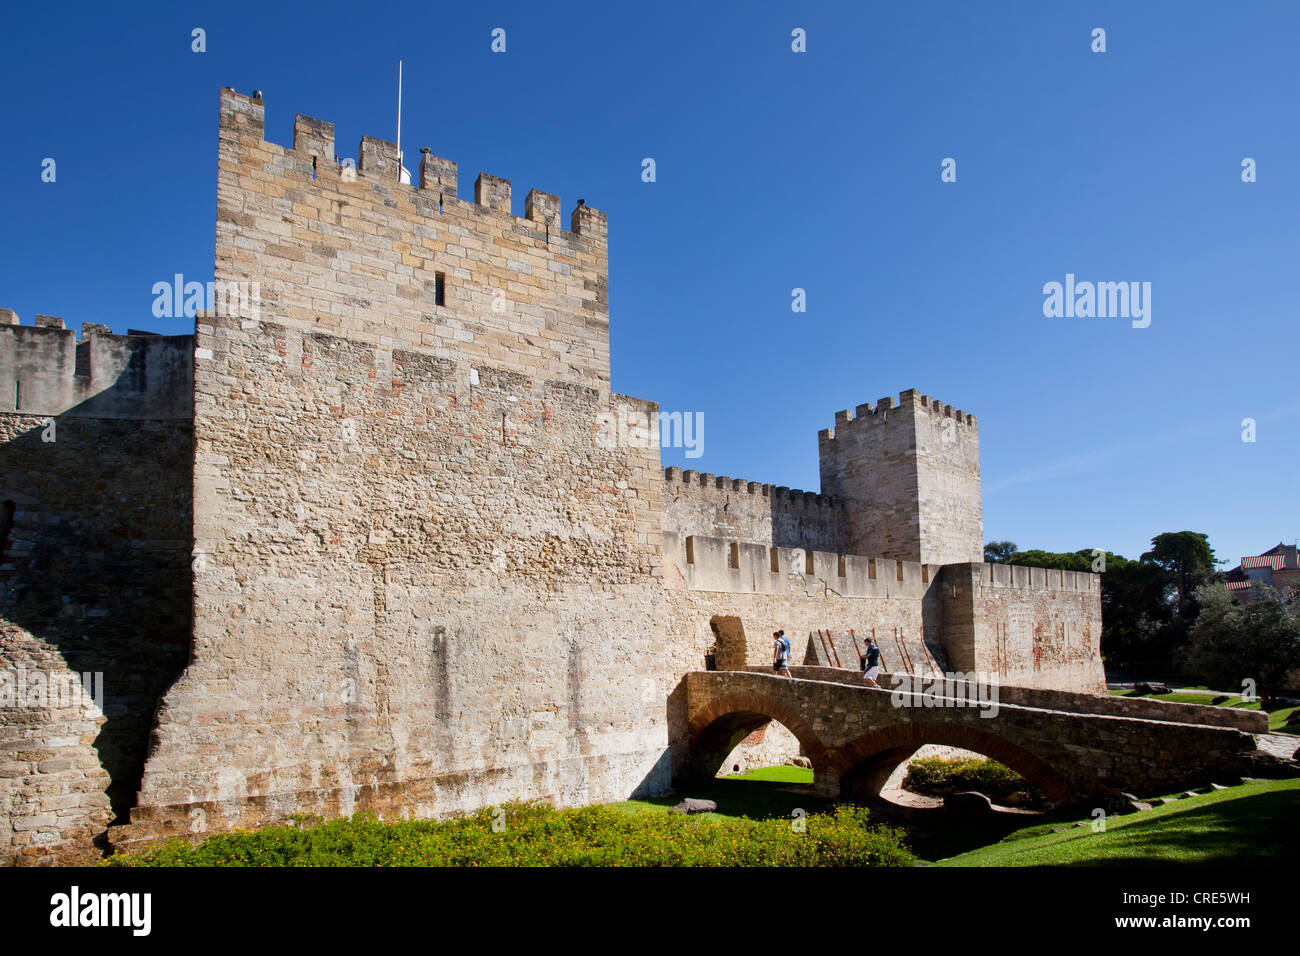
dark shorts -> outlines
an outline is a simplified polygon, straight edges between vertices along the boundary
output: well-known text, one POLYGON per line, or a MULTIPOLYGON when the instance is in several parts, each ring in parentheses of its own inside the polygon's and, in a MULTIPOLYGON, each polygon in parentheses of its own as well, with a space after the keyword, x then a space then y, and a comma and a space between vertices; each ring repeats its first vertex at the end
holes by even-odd
POLYGON ((788 664, 783 662, 772 665, 775 672, 779 672, 788 669, 788 664))

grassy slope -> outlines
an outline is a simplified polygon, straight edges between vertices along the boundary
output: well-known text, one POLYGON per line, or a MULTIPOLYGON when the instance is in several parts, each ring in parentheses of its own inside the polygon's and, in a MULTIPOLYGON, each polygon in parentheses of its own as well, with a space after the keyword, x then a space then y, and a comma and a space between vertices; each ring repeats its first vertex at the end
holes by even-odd
POLYGON ((1300 854, 1300 780, 1284 780, 1243 785, 1190 798, 1131 815, 1107 818, 1105 832, 1094 833, 1090 826, 1074 827, 1054 834, 1051 824, 1027 828, 996 844, 940 862, 941 866, 1009 866, 1112 865, 1178 863, 1242 863, 1293 860, 1300 854))
POLYGON ((742 775, 729 776, 701 782, 689 787, 677 796, 623 801, 609 805, 630 814, 659 812, 678 803, 685 797, 714 800, 721 812, 696 815, 697 819, 714 821, 741 816, 759 820, 779 817, 789 819, 795 809, 802 809, 805 813, 830 812, 836 801, 813 796, 808 790, 813 780, 813 770, 787 766, 753 769, 742 775))

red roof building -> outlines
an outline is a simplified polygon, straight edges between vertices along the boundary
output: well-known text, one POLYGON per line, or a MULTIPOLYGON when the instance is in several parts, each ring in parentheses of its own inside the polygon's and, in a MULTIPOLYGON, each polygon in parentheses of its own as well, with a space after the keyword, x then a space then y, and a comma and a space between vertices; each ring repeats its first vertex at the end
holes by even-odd
POLYGON ((1255 587, 1265 585, 1273 587, 1289 599, 1300 593, 1300 555, 1296 545, 1279 544, 1260 555, 1242 557, 1240 565, 1227 572, 1227 586, 1234 596, 1243 602, 1249 599, 1255 587))

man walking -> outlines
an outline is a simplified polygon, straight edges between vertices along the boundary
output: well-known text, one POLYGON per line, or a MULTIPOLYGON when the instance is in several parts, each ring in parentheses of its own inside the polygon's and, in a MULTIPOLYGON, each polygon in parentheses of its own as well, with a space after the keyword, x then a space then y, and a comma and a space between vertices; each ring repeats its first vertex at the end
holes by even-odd
POLYGON ((863 680, 869 687, 879 687, 875 679, 881 671, 881 653, 873 637, 868 637, 866 649, 860 657, 860 662, 863 668, 863 680))
POLYGON ((774 632, 774 671, 786 677, 792 677, 788 667, 788 663, 790 655, 790 641, 786 638, 783 629, 774 632))

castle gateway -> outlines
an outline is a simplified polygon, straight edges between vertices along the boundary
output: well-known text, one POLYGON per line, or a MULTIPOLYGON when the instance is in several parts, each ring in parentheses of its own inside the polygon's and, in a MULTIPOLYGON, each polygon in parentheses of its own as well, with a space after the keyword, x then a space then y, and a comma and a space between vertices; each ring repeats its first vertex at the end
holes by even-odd
POLYGON ((104 705, 0 708, 0 858, 10 862, 91 860, 113 846, 282 820, 295 813, 434 817, 514 799, 543 798, 565 806, 663 792, 688 765, 687 673, 770 663, 770 632, 782 627, 815 662, 854 668, 848 648, 873 633, 894 670, 988 672, 1008 684, 1065 692, 1102 690, 1098 576, 983 564, 977 419, 913 390, 841 413, 819 437, 821 494, 661 466, 656 443, 600 440, 601 423, 658 412, 655 403, 611 393, 606 214, 581 204, 564 224, 558 197, 532 189, 515 217, 509 181, 480 173, 471 202, 458 198, 457 164, 425 153, 416 184, 402 184, 395 145, 365 136, 353 176, 336 164, 333 124, 298 115, 292 149, 264 140, 264 102, 224 89, 220 96, 215 283, 254 294, 249 306, 200 314, 192 336, 116 335, 88 321, 78 335, 46 315, 29 327, 0 312, 0 492, 6 529, 0 575, 0 667, 54 674, 103 673, 104 705))

